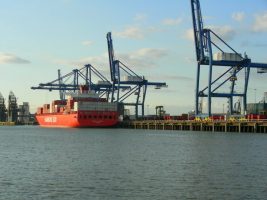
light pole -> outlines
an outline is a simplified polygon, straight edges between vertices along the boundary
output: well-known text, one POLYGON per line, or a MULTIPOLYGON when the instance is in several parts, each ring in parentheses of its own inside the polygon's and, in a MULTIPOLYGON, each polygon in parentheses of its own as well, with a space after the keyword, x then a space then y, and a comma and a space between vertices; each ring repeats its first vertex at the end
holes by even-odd
POLYGON ((255 87, 254 92, 255 90, 255 95, 254 99, 255 97, 254 101, 254 105, 255 113, 259 114, 258 113, 258 108, 259 110, 256 100, 257 90, 255 87))
POLYGON ((256 103, 256 95, 257 89, 256 88, 254 89, 255 93, 255 98, 254 96, 255 100, 254 98, 255 105, 256 103))

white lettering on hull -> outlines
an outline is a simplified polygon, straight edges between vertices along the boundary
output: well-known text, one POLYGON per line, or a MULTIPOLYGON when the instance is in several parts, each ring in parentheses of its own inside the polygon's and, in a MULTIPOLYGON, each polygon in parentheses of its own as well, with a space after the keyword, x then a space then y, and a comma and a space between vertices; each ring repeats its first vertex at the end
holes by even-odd
POLYGON ((57 118, 55 117, 45 117, 44 120, 46 123, 53 123, 57 122, 57 118))

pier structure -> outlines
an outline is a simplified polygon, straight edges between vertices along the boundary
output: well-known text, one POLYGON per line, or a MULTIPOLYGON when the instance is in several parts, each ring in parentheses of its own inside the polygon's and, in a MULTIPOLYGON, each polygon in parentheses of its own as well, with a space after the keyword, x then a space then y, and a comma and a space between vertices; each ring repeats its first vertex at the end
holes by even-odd
POLYGON ((197 131, 218 132, 222 132, 257 133, 267 133, 267 120, 238 120, 234 121, 228 120, 204 121, 188 120, 183 121, 177 120, 137 120, 133 121, 126 121, 122 123, 122 127, 127 128, 139 129, 162 130, 166 130, 189 131, 197 131))

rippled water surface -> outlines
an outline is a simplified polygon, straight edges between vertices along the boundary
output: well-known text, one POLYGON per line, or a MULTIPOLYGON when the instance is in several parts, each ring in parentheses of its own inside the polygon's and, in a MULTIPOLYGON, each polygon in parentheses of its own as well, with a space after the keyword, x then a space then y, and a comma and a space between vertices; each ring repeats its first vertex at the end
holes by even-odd
POLYGON ((97 199, 169 199, 267 199, 267 134, 245 134, 190 132, 119 129, 47 129, 34 126, 15 126, 13 127, 0 127, 0 199, 68 199, 72 200, 97 199))

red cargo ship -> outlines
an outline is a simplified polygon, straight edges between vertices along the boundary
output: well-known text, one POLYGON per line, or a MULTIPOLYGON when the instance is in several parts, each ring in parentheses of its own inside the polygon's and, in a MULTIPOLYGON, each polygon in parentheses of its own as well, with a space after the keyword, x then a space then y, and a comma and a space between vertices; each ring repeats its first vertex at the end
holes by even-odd
POLYGON ((69 93, 66 100, 57 100, 53 101, 51 105, 49 104, 44 104, 44 106, 37 109, 36 118, 40 126, 47 127, 76 127, 74 128, 83 127, 108 127, 115 126, 118 122, 119 116, 118 112, 117 103, 113 103, 109 102, 104 98, 100 98, 95 92, 89 91, 87 86, 81 86, 80 91, 76 93, 69 93))

